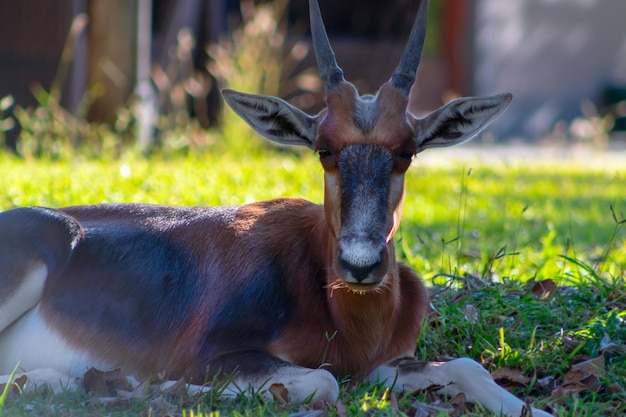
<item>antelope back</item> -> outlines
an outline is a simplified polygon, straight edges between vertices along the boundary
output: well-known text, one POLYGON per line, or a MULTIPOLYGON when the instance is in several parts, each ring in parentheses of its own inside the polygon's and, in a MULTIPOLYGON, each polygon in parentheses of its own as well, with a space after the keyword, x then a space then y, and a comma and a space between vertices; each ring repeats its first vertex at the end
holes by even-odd
POLYGON ((326 108, 316 115, 309 115, 277 97, 248 94, 227 89, 223 90, 224 99, 254 130, 271 141, 283 144, 309 147, 318 153, 324 170, 326 219, 333 237, 333 272, 353 289, 364 290, 377 287, 385 282, 393 256, 392 238, 400 221, 404 192, 404 175, 415 155, 425 149, 459 144, 473 137, 498 116, 508 105, 512 98, 510 94, 479 98, 462 98, 450 102, 423 118, 418 118, 407 111, 409 95, 421 57, 426 30, 427 0, 422 0, 401 61, 388 82, 382 85, 375 95, 360 95, 354 85, 344 79, 343 72, 337 63, 326 33, 317 0, 310 0, 311 34, 321 79, 325 89, 326 108))

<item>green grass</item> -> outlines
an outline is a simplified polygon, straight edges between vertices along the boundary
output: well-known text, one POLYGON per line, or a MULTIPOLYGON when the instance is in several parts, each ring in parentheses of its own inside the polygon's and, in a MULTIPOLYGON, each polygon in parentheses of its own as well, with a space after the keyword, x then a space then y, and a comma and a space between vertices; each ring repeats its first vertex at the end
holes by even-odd
MULTIPOLYGON (((396 240, 399 256, 417 270, 432 289, 432 304, 438 315, 432 317, 415 349, 420 359, 467 356, 483 362, 489 370, 511 367, 534 379, 530 384, 515 388, 516 393, 540 406, 551 405, 560 416, 623 415, 626 411, 624 393, 615 393, 617 385, 626 389, 626 236, 623 221, 626 210, 626 165, 591 169, 570 161, 547 164, 512 164, 471 162, 454 159, 446 163, 420 165, 420 160, 429 158, 428 153, 418 158, 407 176, 407 194, 403 223, 396 240), (603 354, 607 371, 597 387, 563 399, 550 398, 552 387, 539 383, 552 376, 558 382, 574 363, 603 354), (550 279, 559 287, 545 299, 529 290, 536 281, 550 279)), ((286 196, 302 197, 321 202, 323 194, 322 169, 312 153, 275 150, 264 151, 216 147, 213 151, 186 157, 156 157, 150 160, 129 156, 114 160, 20 160, 0 153, 0 210, 23 205, 59 206, 105 202, 139 202, 178 205, 229 205, 286 196)), ((288 415, 299 410, 265 402, 257 396, 223 400, 210 395, 193 399, 167 398, 166 407, 161 398, 93 405, 82 396, 68 395, 60 399, 46 395, 7 398, 0 415, 146 415, 227 416, 288 415)), ((341 401, 346 410, 330 407, 329 415, 408 415, 414 402, 428 394, 393 396, 378 386, 342 384, 341 401)), ((468 415, 487 415, 477 407, 469 410, 468 415)))

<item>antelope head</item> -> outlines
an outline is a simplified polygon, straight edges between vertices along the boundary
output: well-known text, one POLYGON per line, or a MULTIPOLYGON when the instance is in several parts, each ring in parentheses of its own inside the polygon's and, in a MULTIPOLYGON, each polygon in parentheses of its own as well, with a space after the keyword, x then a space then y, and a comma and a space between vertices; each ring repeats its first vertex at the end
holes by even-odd
POLYGON ((231 90, 223 90, 224 101, 257 132, 271 141, 288 145, 306 146, 317 152, 324 170, 325 186, 324 211, 332 238, 332 270, 347 287, 360 291, 373 290, 385 284, 395 257, 392 239, 400 223, 404 194, 404 178, 414 156, 423 149, 455 145, 470 139, 496 118, 510 103, 512 96, 508 94, 479 98, 462 98, 450 102, 423 118, 418 118, 407 111, 410 90, 414 82, 423 47, 426 30, 427 0, 422 0, 405 50, 389 81, 383 84, 375 95, 360 95, 353 84, 345 80, 329 42, 317 1, 310 0, 311 34, 320 75, 326 94, 326 108, 313 117, 276 97, 245 94, 231 90))

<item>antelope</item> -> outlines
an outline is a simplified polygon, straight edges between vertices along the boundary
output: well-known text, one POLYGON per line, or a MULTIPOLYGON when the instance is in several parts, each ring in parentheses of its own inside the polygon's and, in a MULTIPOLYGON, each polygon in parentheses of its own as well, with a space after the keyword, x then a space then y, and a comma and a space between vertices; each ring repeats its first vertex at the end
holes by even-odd
MULTIPOLYGON (((323 206, 300 199, 278 199, 231 207, 173 207, 133 204, 101 204, 60 208, 22 207, 0 213, 0 374, 8 374, 16 367, 35 381, 68 385, 92 366, 101 369, 119 368, 129 375, 145 378, 156 374, 201 385, 227 374, 231 390, 248 386, 272 398, 266 387, 281 383, 293 403, 309 399, 335 402, 339 394, 338 375, 378 382, 402 392, 437 386, 451 396, 461 392, 494 413, 519 417, 530 412, 525 403, 496 384, 481 364, 466 358, 439 363, 419 361, 413 356, 428 306, 426 289, 414 271, 396 260, 393 237, 399 226, 403 206, 405 174, 415 155, 425 149, 460 144, 477 134, 507 107, 512 95, 456 99, 421 119, 407 112, 409 92, 414 82, 425 36, 427 1, 421 1, 409 40, 398 67, 375 95, 360 95, 336 63, 316 0, 309 0, 312 40, 326 96, 326 108, 313 117, 278 98, 223 90, 224 99, 256 132, 275 143, 308 147, 317 152, 323 168, 325 192, 323 206)), ((551 414, 532 408, 533 416, 545 417, 551 414)))

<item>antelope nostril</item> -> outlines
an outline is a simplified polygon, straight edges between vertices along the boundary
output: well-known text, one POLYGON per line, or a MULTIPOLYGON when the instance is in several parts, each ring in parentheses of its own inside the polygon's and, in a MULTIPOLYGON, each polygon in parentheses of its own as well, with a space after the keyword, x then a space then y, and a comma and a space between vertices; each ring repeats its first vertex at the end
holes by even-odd
POLYGON ((363 282, 365 279, 369 277, 372 272, 379 268, 382 263, 383 262, 379 259, 372 263, 364 265, 356 265, 351 263, 340 257, 340 264, 343 269, 350 272, 351 276, 359 283, 363 282))

